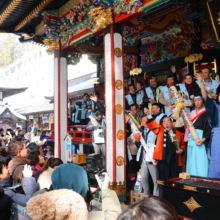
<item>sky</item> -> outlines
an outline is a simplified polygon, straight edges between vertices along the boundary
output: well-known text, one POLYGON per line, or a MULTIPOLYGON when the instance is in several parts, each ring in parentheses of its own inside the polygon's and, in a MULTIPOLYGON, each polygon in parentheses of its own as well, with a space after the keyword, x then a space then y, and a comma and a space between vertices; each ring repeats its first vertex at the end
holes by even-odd
MULTIPOLYGON (((71 79, 79 77, 90 73, 98 71, 96 65, 91 62, 88 58, 87 55, 83 55, 79 64, 75 65, 68 65, 68 79, 71 79)), ((5 33, 1 33, 0 42, 6 39, 9 34, 5 33)), ((31 43, 25 43, 29 45, 29 50, 37 46, 31 43)), ((16 40, 19 42, 18 38, 21 36, 14 35, 16 40)), ((54 55, 49 55, 52 56, 54 55)))
POLYGON ((85 75, 90 73, 98 71, 97 70, 97 66, 90 61, 87 56, 88 55, 83 55, 81 60, 79 64, 75 65, 68 65, 68 79, 70 79, 77 78, 77 77, 85 75))
MULTIPOLYGON (((35 102, 39 102, 42 100, 44 100, 44 96, 52 96, 53 94, 53 73, 52 73, 49 78, 45 76, 41 76, 45 78, 44 83, 45 81, 46 85, 41 85, 43 84, 37 85, 39 84, 35 79, 33 75, 33 83, 32 83, 28 85, 29 89, 24 93, 28 93, 24 96, 24 94, 20 93, 21 94, 14 95, 3 100, 3 102, 8 102, 11 104, 12 108, 18 108, 25 107, 33 103, 31 103, 31 102, 24 98, 24 97, 29 96, 30 96, 30 94, 34 93, 35 97, 32 101, 35 102), (43 88, 47 88, 47 92, 46 89, 41 89, 43 88), (38 89, 41 88, 40 90, 38 89)), ((68 65, 68 80, 72 79, 77 78, 84 75, 98 71, 97 70, 97 66, 94 64, 89 60, 87 55, 83 55, 80 61, 81 62, 76 65, 68 65)), ((51 68, 53 72, 53 61, 49 63, 48 63, 46 67, 44 68, 51 68)), ((30 46, 30 50, 31 49, 37 46, 30 43, 26 43, 31 45, 30 46)), ((46 58, 47 60, 46 56, 51 56, 52 60, 53 55, 48 55, 46 54, 45 60, 46 58)), ((0 74, 4 74, 1 70, 0 68, 0 74)), ((23 83, 25 86, 25 80, 24 78, 23 83)), ((22 72, 22 67, 21 70, 22 72)))

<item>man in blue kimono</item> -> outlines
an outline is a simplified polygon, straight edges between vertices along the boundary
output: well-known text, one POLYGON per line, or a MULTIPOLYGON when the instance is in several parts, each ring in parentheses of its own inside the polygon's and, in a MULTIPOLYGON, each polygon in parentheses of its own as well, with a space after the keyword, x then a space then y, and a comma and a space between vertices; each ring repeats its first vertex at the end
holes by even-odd
MULTIPOLYGON (((205 87, 206 85, 207 90, 212 91, 213 91, 213 93, 211 97, 213 100, 217 100, 218 96, 220 93, 220 86, 219 88, 220 83, 216 81, 211 78, 212 73, 210 69, 206 68, 202 70, 202 76, 205 87)), ((201 84, 198 79, 196 82, 201 89, 201 84)))
POLYGON ((130 112, 130 108, 132 105, 136 105, 139 106, 143 104, 145 101, 146 103, 145 97, 146 99, 146 95, 142 93, 136 92, 135 86, 131 84, 129 85, 128 86, 129 94, 125 96, 126 106, 126 111, 129 112, 130 112))
POLYGON ((175 79, 173 75, 174 74, 170 74, 168 75, 167 76, 167 85, 162 87, 161 86, 161 91, 159 97, 159 102, 164 105, 165 110, 165 114, 168 115, 172 114, 171 113, 170 109, 173 105, 174 107, 175 102, 174 98, 173 98, 171 93, 169 89, 171 86, 175 86, 178 92, 180 90, 179 85, 175 83, 175 79))
POLYGON ((83 95, 83 99, 77 101, 73 108, 72 113, 75 113, 75 121, 74 121, 76 124, 85 125, 90 121, 89 117, 91 113, 92 106, 92 102, 93 101, 89 100, 89 95, 90 94, 86 93, 83 95))
MULTIPOLYGON (((220 133, 220 105, 218 104, 212 99, 207 95, 203 78, 198 74, 195 74, 195 77, 198 81, 200 83, 202 95, 204 100, 205 100, 204 105, 206 109, 208 117, 210 127, 212 128, 212 133, 210 141, 207 150, 208 158, 210 162, 208 176, 210 178, 220 178, 220 162, 219 164, 220 159, 219 155, 220 155, 219 141, 220 133)), ((218 102, 220 102, 220 96, 218 96, 218 102)))
POLYGON ((154 104, 157 100, 157 91, 160 91, 162 87, 161 85, 160 87, 157 81, 156 77, 151 77, 150 80, 150 87, 148 87, 145 89, 149 103, 154 104))
POLYGON ((93 133, 92 135, 94 151, 97 154, 101 154, 103 166, 104 169, 105 167, 105 118, 100 111, 96 111, 95 115, 95 119, 92 121, 91 119, 89 122, 86 126, 86 131, 92 131, 93 133))

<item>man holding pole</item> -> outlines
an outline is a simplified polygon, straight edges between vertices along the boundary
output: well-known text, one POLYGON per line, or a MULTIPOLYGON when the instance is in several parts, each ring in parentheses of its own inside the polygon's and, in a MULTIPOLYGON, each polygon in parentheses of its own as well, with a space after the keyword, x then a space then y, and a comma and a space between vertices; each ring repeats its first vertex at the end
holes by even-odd
POLYGON ((172 122, 170 118, 168 117, 163 118, 162 125, 158 124, 154 118, 151 115, 148 109, 146 108, 145 107, 144 112, 147 116, 148 120, 147 124, 150 130, 157 136, 157 140, 156 145, 153 156, 153 159, 158 161, 159 178, 164 180, 165 179, 171 178, 173 177, 177 177, 181 170, 182 166, 182 158, 181 154, 183 154, 185 150, 185 144, 183 138, 182 133, 174 129, 172 129, 172 122))

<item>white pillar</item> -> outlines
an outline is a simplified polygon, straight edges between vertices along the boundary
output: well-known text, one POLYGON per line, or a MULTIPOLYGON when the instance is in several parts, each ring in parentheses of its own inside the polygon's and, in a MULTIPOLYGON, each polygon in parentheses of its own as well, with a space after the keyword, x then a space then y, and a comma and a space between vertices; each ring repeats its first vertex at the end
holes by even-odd
POLYGON ((106 116, 106 167, 109 174, 110 180, 112 184, 111 188, 116 191, 121 201, 125 200, 125 194, 126 166, 126 154, 125 145, 126 141, 125 122, 124 118, 125 114, 124 89, 123 52, 123 46, 122 29, 120 25, 111 24, 104 31, 104 45, 105 67, 105 94, 106 116))
POLYGON ((67 66, 67 55, 66 57, 67 52, 59 50, 60 51, 55 51, 54 56, 54 137, 55 157, 59 157, 60 158, 65 162, 66 162, 65 153, 65 144, 64 139, 66 135, 67 131, 68 123, 68 105, 67 101, 68 97, 68 87, 67 66))

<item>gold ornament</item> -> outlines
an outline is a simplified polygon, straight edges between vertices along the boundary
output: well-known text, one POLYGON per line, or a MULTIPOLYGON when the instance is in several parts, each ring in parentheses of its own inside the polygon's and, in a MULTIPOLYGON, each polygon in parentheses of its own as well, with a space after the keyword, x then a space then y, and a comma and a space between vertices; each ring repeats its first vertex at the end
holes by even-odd
POLYGON ((47 48, 46 52, 49 54, 53 54, 57 49, 58 51, 60 47, 59 40, 60 39, 53 40, 55 39, 44 39, 43 41, 45 45, 47 48))
POLYGON ((119 140, 123 140, 124 138, 124 131, 120 130, 117 132, 117 137, 119 140))
POLYGON ((115 87, 119 90, 121 90, 123 86, 123 84, 121 80, 116 80, 115 85, 115 87))
POLYGON ((98 30, 106 28, 107 26, 113 23, 113 19, 112 8, 110 7, 106 9, 102 9, 102 7, 95 7, 97 8, 93 8, 88 14, 90 17, 94 17, 94 19, 96 23, 95 27, 93 28, 93 32, 97 32, 98 30))
POLYGON ((121 49, 117 47, 117 48, 114 49, 114 53, 117 58, 118 56, 118 58, 122 56, 122 50, 121 49))
POLYGON ((118 166, 122 166, 124 163, 124 158, 122 156, 118 156, 116 159, 116 163, 118 166))
POLYGON ((115 107, 115 110, 117 114, 121 114, 123 110, 122 106, 119 104, 118 103, 115 107))
POLYGON ((140 68, 136 68, 130 71, 130 75, 139 75, 142 71, 142 69, 140 68))
POLYGON ((100 82, 98 82, 99 78, 94 78, 93 81, 94 86, 96 84, 100 84, 100 82))
POLYGON ((192 196, 190 199, 185 202, 183 202, 190 210, 192 213, 195 209, 203 207, 197 203, 192 196))
POLYGON ((188 56, 190 57, 185 57, 185 61, 186 63, 189 62, 191 63, 196 62, 199 60, 202 60, 203 56, 201 53, 199 54, 193 54, 188 56))
POLYGON ((158 180, 157 179, 157 184, 160 185, 164 185, 164 181, 158 180))
POLYGON ((24 38, 24 40, 28 40, 33 38, 34 36, 35 35, 31 36, 30 36, 27 34, 22 34, 22 35, 24 38))
POLYGON ((220 26, 220 12, 218 12, 219 18, 217 20, 219 23, 220 26))

